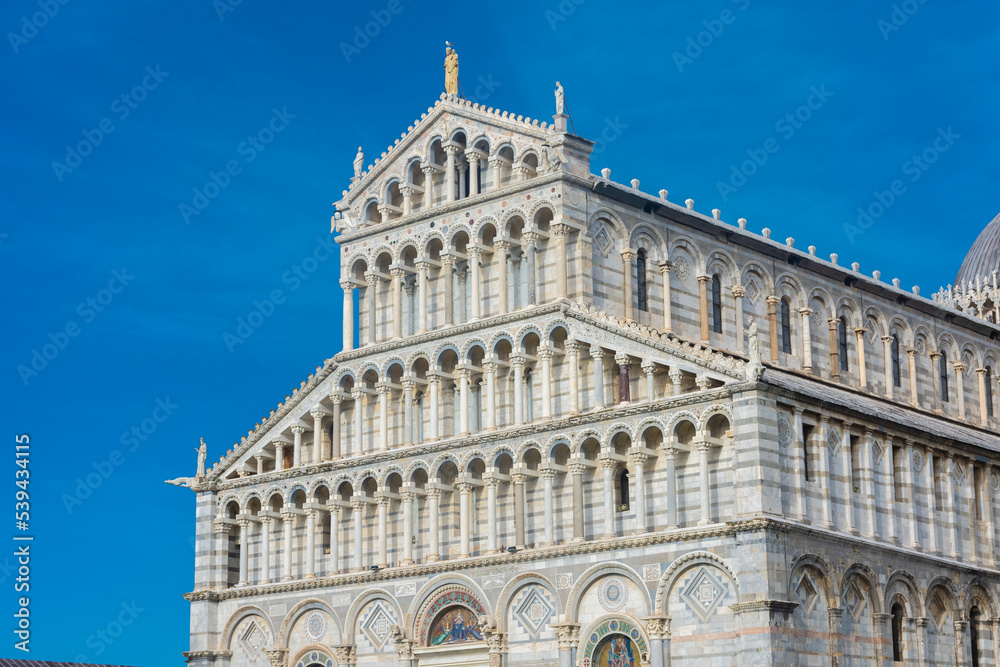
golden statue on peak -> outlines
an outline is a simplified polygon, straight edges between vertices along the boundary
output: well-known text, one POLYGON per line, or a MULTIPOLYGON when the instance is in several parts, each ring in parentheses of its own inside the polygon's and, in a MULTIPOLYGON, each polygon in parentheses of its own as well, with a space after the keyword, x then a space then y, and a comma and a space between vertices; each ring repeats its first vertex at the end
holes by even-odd
POLYGON ((445 92, 449 95, 458 95, 458 79, 459 61, 457 53, 450 42, 446 42, 446 56, 444 64, 445 74, 445 92))

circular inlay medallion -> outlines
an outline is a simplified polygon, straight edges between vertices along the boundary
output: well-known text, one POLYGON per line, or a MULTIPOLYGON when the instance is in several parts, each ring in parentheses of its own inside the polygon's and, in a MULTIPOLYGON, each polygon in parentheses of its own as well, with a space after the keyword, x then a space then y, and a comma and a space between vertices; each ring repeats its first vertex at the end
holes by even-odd
POLYGON ((602 580, 598 590, 600 604, 605 610, 613 612, 619 611, 625 607, 628 597, 628 585, 624 578, 617 576, 609 576, 602 580))

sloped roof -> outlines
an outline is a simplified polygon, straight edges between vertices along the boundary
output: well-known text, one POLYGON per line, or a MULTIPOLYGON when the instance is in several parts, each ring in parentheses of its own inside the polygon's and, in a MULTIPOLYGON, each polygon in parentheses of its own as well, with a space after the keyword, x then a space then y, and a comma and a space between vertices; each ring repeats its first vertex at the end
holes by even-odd
POLYGON ((96 665, 89 664, 58 662, 35 660, 28 660, 5 658, 0 658, 0 667, 124 667, 122 666, 96 665))

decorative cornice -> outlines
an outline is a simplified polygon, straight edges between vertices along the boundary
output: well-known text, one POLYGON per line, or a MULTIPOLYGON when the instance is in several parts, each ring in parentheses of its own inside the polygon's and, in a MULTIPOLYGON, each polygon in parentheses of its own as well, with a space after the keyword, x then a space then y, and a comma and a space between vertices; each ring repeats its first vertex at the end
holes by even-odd
POLYGON ((765 610, 789 613, 793 612, 799 606, 799 603, 780 600, 757 600, 729 605, 729 608, 736 613, 747 611, 752 611, 765 610))

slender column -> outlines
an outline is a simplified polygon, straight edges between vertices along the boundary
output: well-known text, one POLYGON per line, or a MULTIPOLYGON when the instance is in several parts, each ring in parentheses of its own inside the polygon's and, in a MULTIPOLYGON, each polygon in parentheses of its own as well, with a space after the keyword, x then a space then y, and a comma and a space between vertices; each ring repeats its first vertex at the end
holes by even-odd
POLYGON ((429 431, 427 441, 433 441, 438 439, 439 421, 440 391, 440 377, 436 375, 428 375, 428 382, 430 397, 429 431))
POLYGON ((858 359, 858 386, 863 390, 867 390, 866 360, 864 336, 865 332, 863 328, 858 327, 855 330, 858 359))
POLYGON ((876 464, 872 431, 866 427, 864 444, 865 456, 863 460, 863 491, 867 520, 867 537, 874 538, 879 535, 875 498, 875 474, 876 464))
POLYGON ((283 534, 282 549, 282 564, 281 581, 289 581, 293 579, 291 560, 292 555, 293 531, 295 516, 292 512, 281 512, 283 534))
POLYGON ((486 550, 488 554, 496 553, 497 549, 497 492, 499 481, 493 474, 488 474, 484 479, 487 491, 487 539, 486 550))
POLYGON ((415 189, 411 186, 404 185, 400 187, 400 192, 403 197, 403 209, 402 214, 404 217, 408 215, 412 212, 413 196, 415 193, 415 189))
POLYGON ((523 235, 524 248, 527 264, 527 307, 535 306, 537 302, 537 283, 536 252, 538 236, 535 232, 528 232, 523 235))
POLYGON ((664 318, 663 327, 665 332, 670 332, 672 328, 671 303, 671 296, 670 275, 671 263, 667 260, 659 265, 663 281, 663 314, 664 318))
POLYGON ((275 471, 280 472, 284 470, 284 443, 278 441, 274 441, 275 451, 275 471))
POLYGON ((455 324, 454 309, 454 257, 448 254, 442 254, 441 259, 441 266, 439 274, 441 280, 443 280, 444 294, 444 321, 446 327, 455 324))
POLYGON ((553 351, 550 349, 542 349, 537 352, 541 362, 542 396, 542 419, 550 419, 553 413, 552 406, 553 399, 552 390, 552 363, 553 351))
POLYGON ((883 341, 884 371, 885 396, 889 398, 893 398, 894 386, 892 367, 892 353, 891 348, 893 340, 893 336, 883 336, 881 340, 883 341))
POLYGON ((403 301, 402 294, 402 281, 404 274, 403 268, 393 268, 390 272, 392 279, 393 305, 393 320, 392 324, 393 334, 393 338, 398 339, 402 337, 402 324, 403 320, 402 311, 402 305, 403 301))
POLYGON ((496 157, 492 157, 488 159, 490 171, 492 178, 492 188, 497 189, 501 187, 502 181, 502 174, 503 160, 496 157))
POLYGON ((698 452, 700 479, 700 501, 701 517, 697 525, 706 525, 712 523, 710 491, 710 481, 708 457, 710 447, 709 443, 702 441, 696 445, 698 452))
POLYGON ((411 379, 402 379, 403 393, 403 446, 411 446, 414 442, 414 426, 413 403, 413 395, 415 386, 415 382, 411 379))
POLYGON ((928 532, 929 534, 928 545, 931 552, 937 554, 941 553, 938 537, 937 520, 937 514, 938 510, 937 503, 935 485, 935 467, 938 463, 935 457, 933 450, 926 448, 925 474, 926 478, 925 483, 928 506, 928 519, 929 525, 928 532))
POLYGON ((930 384, 933 390, 933 407, 938 413, 942 413, 947 403, 947 396, 942 396, 940 382, 938 378, 939 368, 939 364, 938 360, 941 354, 936 351, 931 351, 929 355, 931 362, 931 379, 930 384))
POLYGON ((340 548, 339 529, 342 510, 338 507, 334 507, 329 510, 331 524, 330 533, 330 552, 328 570, 328 574, 336 574, 340 572, 340 548))
POLYGON ((910 404, 915 407, 919 407, 919 399, 917 379, 916 358, 916 349, 907 349, 909 377, 910 404))
POLYGON ((624 292, 624 319, 628 321, 633 321, 633 284, 632 273, 633 263, 637 255, 635 251, 631 249, 626 249, 621 251, 624 292))
POLYGON ((775 296, 767 296, 766 302, 768 314, 769 328, 769 336, 770 352, 772 361, 776 363, 779 361, 779 344, 777 318, 776 307, 780 300, 775 296))
POLYGON ((316 527, 316 509, 308 509, 306 515, 306 567, 305 578, 315 578, 316 574, 316 565, 315 561, 316 547, 315 541, 316 527))
POLYGON ((343 315, 343 351, 350 351, 354 349, 354 342, 353 337, 354 327, 353 298, 355 286, 351 281, 342 281, 341 285, 344 292, 343 315))
POLYGON ((630 384, 629 361, 627 354, 623 353, 619 353, 615 355, 615 360, 618 365, 619 403, 626 404, 630 402, 630 384))
POLYGON ((601 458, 600 463, 603 474, 603 494, 604 516, 604 533, 600 539, 611 539, 615 537, 614 516, 614 486, 613 473, 618 464, 613 459, 607 458, 601 458))
POLYGON ((377 501, 378 533, 378 560, 377 565, 381 568, 388 568, 387 548, 388 522, 388 512, 390 500, 387 496, 378 496, 377 501))
POLYGON ((594 387, 594 409, 601 409, 605 407, 603 358, 606 353, 600 348, 595 346, 591 346, 591 355, 593 359, 594 387))
POLYGON ((683 373, 680 369, 675 367, 670 370, 668 374, 673 384, 672 395, 679 395, 682 393, 683 373))
POLYGON ((987 559, 990 565, 995 568, 997 564, 996 549, 996 527, 994 521, 994 511, 991 486, 992 470, 992 464, 987 461, 983 473, 983 503, 984 507, 983 518, 985 526, 985 534, 987 559))
POLYGON ((809 519, 806 506, 805 491, 805 466, 806 444, 803 440, 802 417, 801 409, 794 407, 793 443, 795 449, 793 455, 793 484, 796 512, 798 520, 804 523, 809 523, 809 519))
POLYGON ((479 175, 479 155, 473 152, 465 152, 469 167, 469 196, 474 196, 480 194, 479 175))
POLYGON ((478 320, 481 316, 481 250, 478 248, 470 248, 468 252, 469 260, 471 286, 470 307, 470 320, 478 320))
POLYGON ((377 343, 377 298, 378 286, 380 279, 378 275, 373 272, 366 273, 366 279, 368 287, 366 293, 368 304, 367 311, 368 309, 368 333, 366 345, 371 345, 377 343))
POLYGON ((568 366, 568 386, 569 409, 571 416, 580 413, 579 396, 579 379, 578 375, 579 369, 579 345, 577 342, 568 340, 565 344, 565 354, 564 361, 568 366))
POLYGON ((641 368, 645 375, 646 381, 646 394, 645 398, 647 402, 655 401, 655 363, 648 361, 644 361, 641 366, 641 368))
POLYGON ((853 487, 853 469, 851 449, 851 424, 845 422, 843 426, 841 448, 841 466, 844 477, 845 521, 845 531, 854 535, 858 535, 854 514, 854 508, 856 492, 853 487))
POLYGON ((945 510, 947 514, 947 519, 950 542, 950 548, 949 555, 954 559, 959 558, 959 543, 960 529, 958 523, 955 502, 955 464, 953 452, 948 452, 945 469, 946 481, 946 495, 945 510))
POLYGON ((570 230, 569 226, 565 224, 555 224, 550 227, 556 244, 556 284, 557 298, 567 298, 568 294, 568 280, 567 241, 570 230))
POLYGON ((434 195, 434 185, 433 181, 436 169, 432 164, 421 164, 421 170, 424 175, 424 209, 428 209, 433 205, 434 195))
POLYGON ((746 350, 743 308, 743 300, 745 296, 745 288, 739 285, 731 287, 734 302, 735 322, 736 350, 742 353, 746 350))
POLYGON ((813 312, 810 308, 803 308, 799 310, 801 320, 803 355, 803 371, 807 373, 812 373, 813 359, 811 340, 811 322, 810 318, 813 312))
POLYGON ((895 505, 895 491, 896 485, 895 480, 893 440, 887 436, 885 446, 885 452, 883 456, 883 460, 885 473, 886 495, 886 502, 885 506, 886 510, 888 534, 886 539, 895 544, 900 544, 897 532, 895 505))
POLYGON ((667 518, 667 529, 675 529, 679 527, 677 501, 676 476, 676 448, 671 445, 666 445, 663 450, 666 466, 667 518))
POLYGON ((463 162, 457 163, 458 197, 459 199, 463 199, 467 197, 465 178, 465 174, 467 170, 467 164, 463 162))
POLYGON ((496 264, 498 279, 498 314, 501 315, 508 313, 508 259, 507 254, 510 247, 509 243, 505 241, 496 241, 494 244, 494 253, 493 260, 496 264))
POLYGON ((916 503, 917 495, 917 479, 913 463, 916 452, 913 442, 907 440, 902 452, 905 457, 903 466, 906 476, 908 511, 904 509, 904 513, 908 516, 909 544, 910 548, 920 552, 922 548, 919 537, 918 519, 919 515, 916 503))
POLYGON ((239 561, 239 577, 238 586, 248 586, 248 567, 249 545, 249 527, 250 521, 246 519, 238 519, 239 531, 240 550, 239 561))
POLYGON ((423 333, 427 331, 428 295, 428 262, 421 261, 417 263, 418 273, 418 299, 419 303, 418 310, 418 333, 423 333))
POLYGON ((573 507, 572 511, 573 519, 573 542, 581 542, 585 540, 584 508, 583 481, 583 476, 585 467, 582 463, 574 462, 569 465, 572 478, 572 487, 573 507))
POLYGON ((512 475, 512 479, 514 483, 514 512, 515 534, 515 545, 518 550, 523 550, 525 547, 525 487, 526 475, 519 473, 512 475))
POLYGON ((469 391, 469 387, 471 376, 469 369, 460 369, 458 374, 459 394, 460 401, 459 430, 460 435, 465 436, 470 433, 469 422, 470 408, 469 391))
POLYGON ((272 519, 268 517, 263 517, 261 521, 261 574, 259 583, 265 585, 270 583, 270 553, 271 549, 270 528, 272 523, 272 519))
POLYGON ((470 519, 470 501, 472 485, 468 483, 461 483, 457 485, 460 493, 459 499, 460 521, 460 558, 467 558, 471 556, 470 539, 471 528, 470 519))
POLYGON ((337 394, 333 394, 329 397, 333 405, 331 444, 330 459, 335 460, 340 459, 342 455, 341 440, 341 429, 342 407, 343 396, 337 394))
POLYGON ((700 330, 701 340, 705 342, 709 342, 709 314, 707 290, 711 277, 707 275, 701 275, 697 277, 699 294, 699 300, 700 330))
POLYGON ((485 426, 485 430, 490 431, 495 430, 496 426, 496 376, 497 366, 496 362, 485 362, 483 366, 485 378, 485 394, 484 398, 485 426))
POLYGON ((986 389, 986 368, 976 369, 978 388, 979 420, 981 425, 988 425, 988 415, 986 389))
POLYGON ((958 419, 962 420, 966 419, 965 411, 964 396, 965 392, 964 387, 963 374, 966 367, 962 362, 956 362, 954 365, 956 392, 957 395, 958 419))
POLYGON ((834 492, 832 487, 830 473, 830 456, 828 444, 829 424, 829 416, 821 415, 819 435, 817 439, 817 450, 819 454, 819 474, 822 486, 820 494, 821 498, 822 520, 821 526, 829 531, 834 527, 832 515, 832 496, 834 492))
POLYGON ((417 320, 416 301, 414 297, 416 289, 416 277, 412 280, 403 279, 403 288, 405 296, 405 302, 407 306, 407 311, 404 316, 404 335, 415 335, 417 331, 417 320))
POLYGON ((364 392, 357 385, 351 392, 354 403, 353 412, 354 422, 353 455, 360 455, 364 453, 364 392))
POLYGON ((543 542, 540 546, 551 546, 555 544, 554 531, 554 512, 553 483, 555 476, 555 470, 548 468, 543 468, 540 473, 543 481, 544 506, 543 515, 543 542))
POLYGON ((415 496, 413 492, 405 491, 401 495, 401 508, 403 523, 402 552, 402 558, 399 564, 401 566, 408 566, 413 564, 413 538, 414 534, 413 517, 413 504, 415 496))
POLYGON ((258 454, 253 457, 256 461, 256 474, 260 475, 264 473, 264 460, 265 458, 263 454, 258 454))
POLYGON ((649 531, 646 502, 645 484, 645 467, 648 457, 645 453, 639 452, 630 452, 629 457, 633 467, 633 472, 635 491, 634 495, 635 503, 636 533, 645 533, 649 531))
POLYGON ((313 418, 313 433, 312 456, 312 463, 317 464, 321 463, 323 459, 322 443, 323 423, 324 412, 318 410, 314 410, 309 413, 313 418))
POLYGON ((511 362, 514 369, 514 401, 515 425, 522 425, 525 420, 524 400, 523 377, 524 358, 520 357, 511 357, 511 362))
POLYGON ((458 146, 449 144, 443 147, 447 157, 445 176, 445 186, 446 202, 453 202, 456 198, 456 156, 457 152, 460 148, 458 146))
POLYGON ((840 374, 839 341, 838 337, 839 325, 839 320, 834 318, 828 319, 829 335, 829 341, 831 378, 839 380, 840 374))
POLYGON ((293 448, 293 467, 299 467, 301 463, 302 435, 306 429, 302 426, 296 425, 291 428, 294 435, 293 448))
MULTIPOLYGON (((429 488, 426 493, 429 517, 429 552, 426 557, 426 562, 435 562, 440 561, 440 490, 436 488, 429 488)), ((436 484, 436 479, 432 483, 436 484)))
POLYGON ((927 663, 926 660, 926 649, 929 618, 925 617, 920 617, 915 619, 917 642, 917 662, 920 667, 925 667, 927 663))
POLYGON ((352 503, 353 542, 352 567, 352 571, 361 571, 364 569, 363 564, 363 510, 365 505, 364 501, 355 498, 352 503))
POLYGON ((979 548, 977 536, 976 501, 975 476, 975 463, 973 458, 967 458, 965 462, 966 464, 966 478, 964 503, 966 514, 968 517, 969 539, 969 545, 968 552, 971 557, 971 562, 979 562, 979 548))

